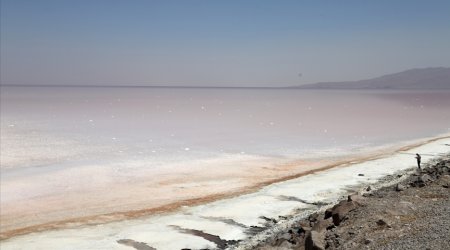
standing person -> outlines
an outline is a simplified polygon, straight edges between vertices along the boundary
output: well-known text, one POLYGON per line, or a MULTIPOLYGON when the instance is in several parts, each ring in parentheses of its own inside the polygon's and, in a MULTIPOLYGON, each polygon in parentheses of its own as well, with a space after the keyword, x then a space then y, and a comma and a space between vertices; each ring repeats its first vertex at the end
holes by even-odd
POLYGON ((417 153, 416 152, 416 157, 415 157, 417 160, 417 162, 419 170, 421 169, 421 156, 417 153))

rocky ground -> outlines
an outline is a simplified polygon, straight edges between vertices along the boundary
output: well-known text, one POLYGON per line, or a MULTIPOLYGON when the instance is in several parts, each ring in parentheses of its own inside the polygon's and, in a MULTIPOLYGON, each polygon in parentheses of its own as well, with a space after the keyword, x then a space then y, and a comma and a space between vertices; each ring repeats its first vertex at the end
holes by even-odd
POLYGON ((285 230, 277 233, 268 239, 263 240, 256 248, 261 250, 270 249, 450 249, 450 157, 447 156, 420 171, 418 170, 406 178, 400 174, 392 177, 401 180, 397 184, 374 190, 369 186, 362 194, 354 194, 324 212, 312 214, 308 218, 296 222, 285 230))

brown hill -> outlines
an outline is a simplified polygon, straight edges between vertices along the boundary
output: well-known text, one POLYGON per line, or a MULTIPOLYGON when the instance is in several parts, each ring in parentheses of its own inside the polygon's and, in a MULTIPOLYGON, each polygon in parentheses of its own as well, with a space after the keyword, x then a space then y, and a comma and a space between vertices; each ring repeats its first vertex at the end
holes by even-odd
POLYGON ((319 83, 296 86, 292 88, 317 89, 450 89, 450 68, 440 67, 435 68, 431 68, 413 69, 397 73, 382 76, 377 78, 355 81, 331 82, 319 82, 319 83))

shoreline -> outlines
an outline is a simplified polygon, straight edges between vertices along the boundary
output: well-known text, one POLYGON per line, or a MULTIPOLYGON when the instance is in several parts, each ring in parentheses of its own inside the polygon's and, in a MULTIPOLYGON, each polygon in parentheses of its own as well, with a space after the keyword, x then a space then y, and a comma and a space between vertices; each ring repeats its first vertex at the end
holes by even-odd
MULTIPOLYGON (((431 138, 414 140, 401 143, 402 146, 390 144, 384 147, 379 147, 362 155, 350 155, 332 163, 326 163, 322 166, 315 167, 307 170, 301 170, 297 173, 283 176, 262 181, 252 185, 242 187, 237 190, 225 191, 178 201, 159 206, 141 209, 136 209, 125 211, 120 211, 66 219, 33 225, 8 230, 0 232, 0 240, 4 240, 18 236, 36 232, 44 232, 50 230, 57 230, 82 226, 89 226, 134 219, 138 219, 142 217, 169 214, 175 212, 186 206, 195 206, 202 205, 216 201, 233 198, 256 192, 261 189, 272 184, 280 183, 326 170, 345 167, 353 164, 357 164, 375 160, 430 143, 439 140, 450 138, 449 134, 445 134, 431 138), (394 147, 395 151, 391 151, 394 147)), ((281 168, 301 166, 302 160, 297 160, 276 166, 281 168)))
MULTIPOLYGON (((161 227, 179 224, 179 229, 173 228, 163 234, 168 235, 166 239, 145 239, 149 246, 166 246, 167 241, 174 241, 173 237, 180 237, 180 232, 195 222, 200 222, 198 231, 206 232, 210 230, 217 231, 209 235, 219 235, 225 240, 244 240, 250 236, 244 232, 255 226, 254 230, 263 230, 265 222, 261 217, 279 214, 283 216, 290 213, 296 207, 303 209, 305 214, 317 210, 316 206, 307 204, 316 202, 331 203, 339 197, 339 193, 344 194, 355 185, 360 185, 360 181, 374 183, 380 181, 378 176, 398 171, 394 169, 371 169, 375 171, 383 171, 379 173, 374 172, 372 177, 362 177, 341 179, 345 182, 332 189, 337 189, 337 193, 323 196, 328 187, 323 187, 323 191, 317 190, 321 196, 310 196, 304 193, 299 196, 296 190, 305 186, 310 186, 308 182, 303 183, 302 179, 314 181, 344 173, 354 176, 354 169, 359 169, 363 166, 367 166, 376 162, 397 162, 401 159, 408 159, 412 157, 401 153, 416 147, 405 147, 390 156, 381 157, 376 160, 372 159, 368 162, 358 163, 351 162, 345 167, 336 167, 325 170, 317 171, 313 174, 272 184, 261 188, 256 192, 201 204, 177 209, 177 213, 153 215, 148 218, 141 217, 129 220, 112 222, 107 224, 91 223, 102 228, 114 228, 114 232, 129 231, 130 238, 136 237, 137 232, 135 228, 145 226, 150 232, 161 233, 161 227), (277 204, 273 204, 274 207, 258 207, 259 213, 255 214, 254 209, 255 202, 263 202, 260 204, 270 204, 278 199, 277 204), (298 200, 282 201, 280 193, 291 199, 296 196, 298 200), (233 223, 239 225, 241 229, 234 227, 233 223), (218 231, 218 226, 225 227, 218 231), (180 224, 184 219, 186 224, 180 224)), ((35 244, 57 244, 54 237, 60 238, 71 228, 38 232, 2 240, 2 245, 6 244, 10 246, 20 242, 24 239, 35 244), (46 236, 40 240, 36 239, 36 235, 46 236)), ((105 232, 98 232, 93 225, 72 225, 70 227, 77 229, 78 233, 86 237, 84 244, 91 244, 89 238, 105 232)), ((188 236, 189 241, 185 247, 193 246, 200 243, 207 248, 213 248, 217 244, 195 236, 188 236)), ((442 140, 446 145, 449 137, 435 138, 420 147, 431 152, 437 152, 435 147, 440 144, 435 141, 442 140)), ((407 169, 411 162, 409 159, 407 163, 396 167, 400 169, 407 169)), ((118 238, 112 241, 112 248, 116 247, 118 238)), ((165 249, 177 248, 169 245, 165 249)), ((183 237, 192 234, 184 232, 183 237)), ((444 148, 443 152, 448 153, 448 149, 444 148)), ((181 241, 175 244, 182 244, 181 241)))
POLYGON ((312 213, 298 217, 294 215, 290 218, 264 232, 231 247, 234 250, 257 249, 261 250, 272 249, 366 249, 445 249, 449 246, 445 243, 450 231, 450 220, 447 215, 450 202, 450 194, 448 190, 450 186, 450 154, 434 159, 426 164, 422 169, 412 168, 400 171, 382 179, 377 183, 356 191, 332 204, 322 207, 312 213))

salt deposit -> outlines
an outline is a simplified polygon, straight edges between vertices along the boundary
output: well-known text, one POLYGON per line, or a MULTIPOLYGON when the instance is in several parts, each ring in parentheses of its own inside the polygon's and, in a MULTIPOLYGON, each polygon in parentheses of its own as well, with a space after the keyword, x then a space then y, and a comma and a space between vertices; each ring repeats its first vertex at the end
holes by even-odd
POLYGON ((447 137, 404 151, 381 158, 360 163, 348 164, 283 182, 269 185, 253 193, 193 207, 185 207, 173 213, 92 226, 83 226, 75 228, 41 232, 15 237, 1 242, 2 249, 129 249, 118 241, 128 239, 159 249, 176 249, 187 248, 196 249, 217 247, 215 243, 206 239, 192 234, 192 230, 218 236, 224 241, 245 239, 250 236, 247 232, 250 226, 264 227, 265 221, 262 217, 275 218, 292 213, 296 210, 311 211, 317 207, 306 203, 318 202, 332 202, 349 192, 348 189, 357 189, 372 183, 387 175, 416 166, 413 154, 420 152, 424 164, 431 159, 450 152, 450 138, 447 137))

